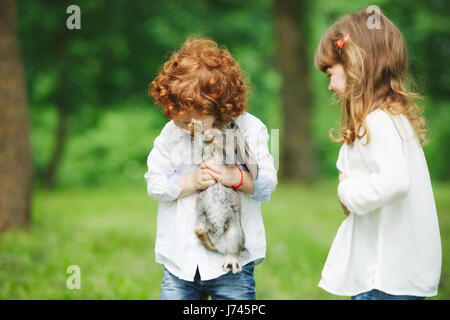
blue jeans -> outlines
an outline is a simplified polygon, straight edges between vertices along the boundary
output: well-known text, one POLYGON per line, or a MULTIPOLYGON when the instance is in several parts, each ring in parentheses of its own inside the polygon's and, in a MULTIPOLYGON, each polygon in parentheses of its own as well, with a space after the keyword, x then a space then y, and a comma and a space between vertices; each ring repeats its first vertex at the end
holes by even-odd
POLYGON ((214 279, 201 281, 198 268, 193 282, 180 279, 173 275, 164 267, 160 298, 162 300, 207 300, 210 295, 212 300, 255 300, 254 262, 252 262, 242 267, 242 272, 234 274, 231 271, 226 274, 214 279))
POLYGON ((373 289, 373 290, 356 295, 351 297, 352 300, 425 300, 425 297, 416 296, 400 295, 391 295, 376 289, 373 289))

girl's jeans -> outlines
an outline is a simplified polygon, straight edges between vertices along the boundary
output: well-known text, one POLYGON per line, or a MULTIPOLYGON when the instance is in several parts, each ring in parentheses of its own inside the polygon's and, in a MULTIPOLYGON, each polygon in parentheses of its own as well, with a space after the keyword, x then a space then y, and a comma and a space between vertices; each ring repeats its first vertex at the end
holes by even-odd
POLYGON ((425 300, 425 297, 414 296, 402 295, 391 295, 381 291, 374 289, 373 290, 356 295, 351 297, 352 300, 425 300))
POLYGON ((254 262, 252 262, 242 267, 242 272, 234 274, 231 272, 214 279, 201 281, 198 268, 193 282, 180 279, 173 275, 164 267, 160 298, 162 300, 207 300, 210 295, 212 300, 255 300, 254 262))

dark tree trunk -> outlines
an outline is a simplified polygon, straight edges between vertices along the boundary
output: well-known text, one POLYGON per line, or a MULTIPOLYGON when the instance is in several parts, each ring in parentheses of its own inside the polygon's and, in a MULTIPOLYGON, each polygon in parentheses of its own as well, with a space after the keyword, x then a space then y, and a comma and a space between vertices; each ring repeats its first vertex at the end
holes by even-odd
POLYGON ((50 160, 43 173, 43 182, 45 187, 49 189, 53 188, 54 186, 57 170, 61 161, 63 153, 65 146, 67 134, 67 125, 69 116, 69 112, 65 102, 57 101, 58 109, 58 122, 57 127, 55 133, 55 142, 52 154, 50 160))
POLYGON ((66 51, 67 31, 63 27, 55 36, 56 42, 58 45, 54 49, 56 53, 54 63, 58 70, 58 84, 57 88, 52 95, 52 99, 55 103, 57 107, 57 125, 54 134, 54 143, 52 152, 49 160, 41 176, 44 188, 52 189, 55 185, 57 174, 65 149, 68 133, 68 125, 73 99, 69 98, 71 93, 69 72, 68 64, 65 57, 66 51))
POLYGON ((0 0, 0 230, 15 227, 22 227, 28 225, 30 218, 30 210, 32 183, 31 156, 29 137, 29 123, 25 87, 21 62, 20 51, 16 34, 16 5, 14 0, 0 0))
POLYGON ((282 108, 284 121, 281 162, 281 177, 286 180, 311 181, 317 177, 317 166, 315 154, 312 144, 311 118, 312 100, 312 93, 310 89, 310 80, 306 46, 307 40, 306 31, 301 25, 301 21, 307 14, 304 1, 294 0, 275 0, 275 20, 279 65, 283 77, 282 98, 282 108))

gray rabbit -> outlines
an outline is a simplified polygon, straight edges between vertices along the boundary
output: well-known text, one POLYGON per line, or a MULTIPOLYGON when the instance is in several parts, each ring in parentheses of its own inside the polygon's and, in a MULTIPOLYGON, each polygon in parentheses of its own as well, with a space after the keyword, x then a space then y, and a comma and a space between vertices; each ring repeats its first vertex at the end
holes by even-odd
MULTIPOLYGON (((241 272, 242 268, 239 262, 239 255, 244 249, 245 238, 241 223, 241 199, 238 192, 217 182, 213 185, 199 192, 196 203, 197 219, 197 227, 194 231, 205 248, 225 254, 225 261, 222 267, 223 271, 241 272)), ((254 157, 250 151, 242 133, 235 122, 225 123, 215 123, 214 128, 203 132, 201 121, 192 119, 189 128, 194 141, 195 152, 201 155, 202 160, 213 158, 216 163, 232 167, 240 164, 249 171, 253 179, 257 178, 258 167, 254 157)))

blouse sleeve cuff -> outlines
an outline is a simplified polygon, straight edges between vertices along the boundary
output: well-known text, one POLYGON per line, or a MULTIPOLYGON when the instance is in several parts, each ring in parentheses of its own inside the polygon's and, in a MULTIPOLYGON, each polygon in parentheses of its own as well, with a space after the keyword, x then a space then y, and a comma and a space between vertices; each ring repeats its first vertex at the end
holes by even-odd
POLYGON ((370 212, 369 208, 363 207, 356 202, 352 195, 351 189, 351 185, 358 185, 359 181, 356 179, 347 178, 340 182, 338 186, 338 196, 341 202, 346 206, 350 213, 353 213, 360 216, 364 215, 369 212, 370 212))
POLYGON ((349 194, 349 189, 351 182, 349 178, 348 178, 341 181, 338 186, 338 195, 340 202, 346 206, 350 213, 358 214, 358 210, 356 209, 354 204, 349 194))

